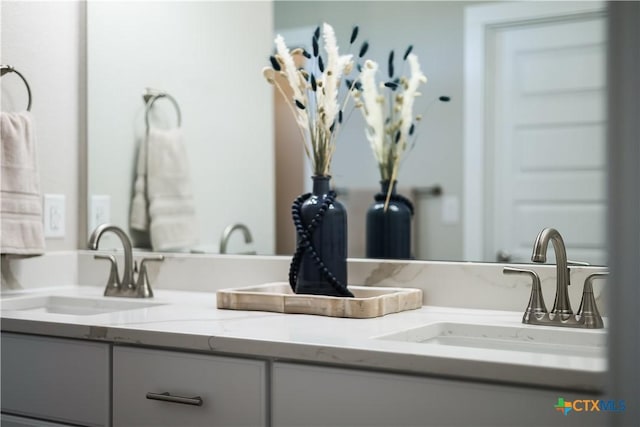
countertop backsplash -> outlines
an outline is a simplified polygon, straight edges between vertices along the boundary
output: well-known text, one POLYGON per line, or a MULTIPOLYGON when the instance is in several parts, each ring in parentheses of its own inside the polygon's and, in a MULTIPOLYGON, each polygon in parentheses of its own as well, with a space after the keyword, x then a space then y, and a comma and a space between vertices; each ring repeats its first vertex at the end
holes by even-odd
MULTIPOLYGON (((408 287, 423 289, 423 305, 498 310, 524 311, 529 298, 531 287, 530 278, 502 275, 503 264, 493 263, 376 260, 366 259, 348 259, 349 285, 408 287)), ((166 254, 163 263, 149 263, 149 277, 153 288, 189 291, 212 292, 222 289, 241 287, 273 282, 287 282, 290 256, 257 256, 166 254)), ((86 286, 104 286, 109 272, 109 263, 94 259, 95 252, 86 250, 51 252, 39 257, 2 259, 2 291, 75 285, 86 286)), ((555 265, 538 265, 528 264, 520 266, 536 271, 540 277, 546 304, 550 308, 553 304, 555 293, 555 265)), ((580 302, 585 278, 594 271, 603 271, 603 267, 577 267, 571 267, 570 299, 575 312, 580 302)), ((606 315, 607 309, 604 290, 607 280, 596 280, 594 284, 594 292, 601 315, 606 315)), ((134 251, 134 259, 139 260, 149 253, 134 251)))
POLYGON ((14 255, 1 255, 1 288, 2 292, 65 286, 78 285, 78 251, 53 251, 40 256, 27 257, 14 255))

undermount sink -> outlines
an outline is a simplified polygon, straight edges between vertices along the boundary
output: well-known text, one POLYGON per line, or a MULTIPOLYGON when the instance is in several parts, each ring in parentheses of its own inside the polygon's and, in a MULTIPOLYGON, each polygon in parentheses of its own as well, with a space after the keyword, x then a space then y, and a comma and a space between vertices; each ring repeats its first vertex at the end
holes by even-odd
POLYGON ((1 311, 14 311, 70 315, 95 315, 157 306, 164 304, 148 301, 142 301, 115 299, 108 299, 103 297, 93 298, 61 296, 43 296, 19 297, 0 301, 1 311))
POLYGON ((482 324, 447 322, 436 322, 419 327, 376 337, 377 339, 418 343, 430 345, 463 347, 469 348, 531 352, 565 356, 604 357, 606 353, 606 332, 602 330, 591 330, 544 327, 528 327, 482 324))

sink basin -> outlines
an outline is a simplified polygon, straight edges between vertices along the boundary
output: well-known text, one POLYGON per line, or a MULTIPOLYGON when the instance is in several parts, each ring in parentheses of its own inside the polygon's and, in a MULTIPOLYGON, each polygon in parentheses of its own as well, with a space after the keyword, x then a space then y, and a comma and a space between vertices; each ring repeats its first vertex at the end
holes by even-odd
POLYGON ((30 297, 19 297, 0 301, 2 311, 9 311, 32 312, 69 315, 95 315, 157 306, 163 304, 154 302, 117 299, 110 299, 102 297, 97 298, 58 296, 34 296, 30 297))
POLYGON ((590 357, 604 357, 606 353, 606 332, 602 330, 589 330, 562 328, 513 326, 447 322, 435 322, 424 326, 376 337, 378 339, 419 343, 430 345, 463 347, 470 348, 530 352, 558 355, 590 357))

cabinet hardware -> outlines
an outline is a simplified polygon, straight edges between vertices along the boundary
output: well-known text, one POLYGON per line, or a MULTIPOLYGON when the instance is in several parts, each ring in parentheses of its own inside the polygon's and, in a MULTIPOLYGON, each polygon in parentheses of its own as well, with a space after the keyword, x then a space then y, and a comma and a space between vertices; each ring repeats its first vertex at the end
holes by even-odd
POLYGON ((146 398, 152 400, 157 400, 183 404, 198 406, 202 406, 203 402, 202 397, 198 396, 190 398, 178 396, 171 396, 169 392, 161 393, 155 393, 149 392, 146 394, 146 398))

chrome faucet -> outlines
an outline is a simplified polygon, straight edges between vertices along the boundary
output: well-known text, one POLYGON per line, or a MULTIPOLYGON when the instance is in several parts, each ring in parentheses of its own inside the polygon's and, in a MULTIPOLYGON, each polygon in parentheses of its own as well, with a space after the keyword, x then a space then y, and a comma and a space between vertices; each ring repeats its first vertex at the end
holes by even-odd
MULTIPOLYGON (((241 223, 235 223, 237 224, 230 225, 225 228, 222 234, 219 249, 219 254, 225 254, 227 249, 228 242, 230 238, 234 231, 239 230, 243 232, 245 243, 249 244, 253 242, 252 236, 250 231, 248 227, 241 223)), ((255 251, 245 252, 244 254, 255 254, 255 251)))
POLYGON ((553 244, 556 257, 557 273, 555 302, 551 312, 547 311, 541 289, 541 280, 534 270, 517 268, 507 266, 503 267, 503 274, 518 274, 530 276, 532 283, 532 287, 528 305, 523 316, 522 323, 529 324, 551 326, 559 326, 579 328, 603 328, 603 321, 598 311, 593 291, 593 280, 607 276, 608 272, 596 272, 589 275, 584 282, 582 299, 577 313, 574 315, 568 298, 569 274, 569 265, 589 265, 586 263, 567 261, 565 245, 559 232, 552 228, 545 228, 537 236, 533 250, 532 261, 539 263, 546 262, 546 252, 550 240, 553 244))
POLYGON ((120 240, 123 246, 124 252, 124 270, 122 278, 119 277, 117 263, 114 256, 95 255, 94 259, 105 259, 111 261, 111 273, 103 296, 116 296, 122 293, 130 293, 134 285, 133 280, 133 270, 132 266, 133 262, 132 244, 130 239, 126 233, 120 228, 114 225, 104 224, 100 224, 92 233, 89 240, 89 249, 96 250, 98 249, 100 239, 105 233, 110 232, 114 233, 120 240))
POLYGON ((132 297, 147 298, 153 297, 153 293, 149 283, 148 278, 146 263, 150 261, 161 261, 165 258, 162 256, 156 256, 142 259, 139 271, 137 265, 133 260, 133 253, 131 240, 127 234, 118 226, 107 224, 101 224, 94 230, 89 239, 88 245, 90 250, 98 250, 99 242, 101 238, 105 233, 110 232, 114 233, 120 240, 123 246, 124 252, 124 269, 122 277, 119 276, 117 262, 115 256, 111 255, 95 255, 94 259, 104 259, 110 261, 111 266, 110 273, 104 293, 104 296, 132 297), (135 273, 137 273, 137 281, 135 278, 135 273))
POLYGON ((554 304, 551 312, 558 315, 568 317, 573 314, 569 300, 568 287, 570 284, 570 279, 565 245, 561 235, 556 229, 550 228, 544 228, 538 235, 534 244, 531 260, 536 263, 545 263, 547 250, 550 240, 553 245, 556 259, 556 292, 554 304))

